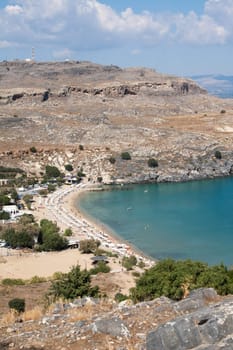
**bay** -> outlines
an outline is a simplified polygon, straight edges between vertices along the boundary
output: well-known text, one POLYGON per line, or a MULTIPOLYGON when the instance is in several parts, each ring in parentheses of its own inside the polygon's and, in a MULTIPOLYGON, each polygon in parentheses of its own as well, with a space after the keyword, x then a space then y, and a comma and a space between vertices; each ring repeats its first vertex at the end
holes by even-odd
POLYGON ((161 259, 169 257, 176 259, 192 259, 206 262, 212 265, 222 262, 229 266, 233 265, 233 178, 222 178, 220 179, 179 183, 170 183, 124 186, 119 190, 115 189, 106 191, 88 192, 82 196, 78 205, 81 210, 108 227, 118 236, 132 244, 146 254, 156 259, 161 259))

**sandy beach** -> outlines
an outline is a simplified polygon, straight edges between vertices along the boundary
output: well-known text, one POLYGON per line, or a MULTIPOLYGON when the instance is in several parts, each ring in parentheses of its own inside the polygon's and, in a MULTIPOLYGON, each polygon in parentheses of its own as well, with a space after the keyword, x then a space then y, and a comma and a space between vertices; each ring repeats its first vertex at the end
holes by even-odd
MULTIPOLYGON (((108 249, 116 253, 120 256, 135 254, 137 258, 143 260, 149 267, 153 262, 141 256, 134 252, 130 246, 121 242, 94 223, 85 217, 76 207, 77 197, 85 191, 90 190, 94 186, 80 184, 70 186, 66 184, 53 193, 44 198, 38 195, 34 197, 33 214, 38 221, 44 218, 51 220, 56 221, 62 232, 69 227, 72 229, 73 233, 72 239, 79 241, 85 239, 92 238, 100 240, 102 249, 108 249)), ((60 252, 45 252, 39 253, 0 248, 0 279, 7 278, 18 278, 29 279, 35 275, 43 277, 50 277, 56 272, 68 272, 72 266, 79 264, 82 269, 86 268, 88 269, 92 267, 91 255, 83 254, 77 249, 70 249, 60 252)), ((133 286, 134 282, 133 278, 129 278, 129 273, 123 270, 119 259, 110 259, 111 274, 117 274, 119 281, 121 281, 122 285, 129 288, 133 286)))

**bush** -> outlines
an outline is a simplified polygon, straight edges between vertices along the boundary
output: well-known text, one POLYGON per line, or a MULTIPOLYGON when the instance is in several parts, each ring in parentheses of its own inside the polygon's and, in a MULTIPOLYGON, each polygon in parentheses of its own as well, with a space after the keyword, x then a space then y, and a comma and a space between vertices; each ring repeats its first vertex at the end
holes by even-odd
POLYGON ((32 153, 36 153, 37 151, 36 147, 32 146, 30 149, 31 154, 32 153))
POLYGON ((165 296, 174 300, 179 300, 183 298, 185 292, 202 287, 211 287, 216 289, 217 293, 221 295, 232 294, 233 290, 233 277, 226 267, 222 265, 214 266, 210 267, 206 264, 201 262, 194 262, 190 260, 180 261, 175 261, 172 259, 166 259, 159 262, 154 266, 146 271, 144 273, 136 282, 136 287, 131 289, 131 297, 135 303, 136 302, 147 300, 151 300, 161 296, 165 296))
POLYGON ((9 228, 4 232, 2 236, 6 243, 8 245, 13 248, 18 248, 16 247, 25 248, 32 248, 34 245, 34 239, 32 235, 25 229, 23 229, 20 231, 15 231, 15 229, 11 228, 9 228))
POLYGON ((38 237, 38 241, 39 247, 40 250, 49 251, 59 251, 67 248, 68 246, 68 242, 66 238, 61 236, 59 233, 60 229, 57 225, 57 224, 51 221, 46 219, 42 219, 40 222, 40 233, 38 237))
POLYGON ((48 280, 44 277, 34 276, 29 280, 29 284, 34 284, 43 283, 47 281, 48 280))
POLYGON ((218 150, 216 150, 215 153, 215 158, 217 159, 221 159, 222 157, 222 155, 220 151, 218 150))
POLYGON ((5 278, 7 279, 3 279, 1 282, 2 285, 7 286, 23 285, 27 284, 26 283, 24 280, 20 279, 15 279, 5 278))
POLYGON ((73 166, 70 164, 66 164, 65 167, 66 170, 70 172, 74 171, 73 170, 73 166))
POLYGON ((21 313, 25 311, 25 299, 15 298, 16 299, 12 299, 8 302, 9 308, 14 310, 18 312, 19 313, 21 313))
POLYGON ((55 191, 56 189, 56 185, 49 183, 47 188, 47 192, 49 192, 50 193, 55 191))
POLYGON ((64 235, 65 237, 69 237, 72 236, 73 233, 71 228, 67 228, 66 230, 65 228, 64 235))
POLYGON ((222 111, 219 113, 224 114, 226 113, 226 110, 222 109, 224 110, 220 110, 222 111))
POLYGON ((61 174, 58 168, 54 166, 46 165, 45 172, 46 172, 46 176, 49 178, 56 178, 61 176, 61 174))
POLYGON ((131 156, 130 156, 129 152, 122 152, 121 154, 121 158, 124 160, 131 160, 131 156))
POLYGON ((121 302, 125 300, 129 299, 129 297, 128 296, 121 293, 116 293, 114 299, 116 300, 114 301, 121 302))
POLYGON ((95 266, 97 267, 95 267, 90 270, 90 274, 93 275, 95 275, 99 273, 109 273, 111 269, 110 268, 105 262, 101 261, 95 266))
POLYGON ((94 297, 98 296, 99 291, 98 287, 91 287, 90 271, 85 270, 81 271, 79 265, 72 267, 70 272, 63 274, 61 274, 58 280, 52 282, 51 288, 49 294, 53 296, 56 300, 58 298, 69 299, 74 299, 78 297, 90 296, 94 297))
POLYGON ((102 176, 98 176, 97 179, 98 182, 101 183, 103 179, 102 176))
POLYGON ((84 150, 84 146, 80 144, 79 146, 79 150, 84 150))
POLYGON ((116 160, 113 156, 109 158, 109 162, 112 164, 113 164, 117 161, 116 160))
POLYGON ((152 158, 151 157, 148 161, 148 166, 152 168, 158 167, 158 161, 156 159, 152 158))
POLYGON ((88 240, 84 240, 80 241, 80 248, 79 248, 81 252, 87 254, 94 253, 100 245, 100 241, 92 239, 86 239, 88 240))
POLYGON ((131 257, 123 257, 122 262, 122 266, 126 268, 128 270, 126 271, 132 270, 133 266, 135 266, 137 263, 137 258, 133 255, 129 256, 131 257))
POLYGON ((3 211, 1 212, 0 213, 0 220, 9 220, 10 218, 10 214, 7 212, 3 211))

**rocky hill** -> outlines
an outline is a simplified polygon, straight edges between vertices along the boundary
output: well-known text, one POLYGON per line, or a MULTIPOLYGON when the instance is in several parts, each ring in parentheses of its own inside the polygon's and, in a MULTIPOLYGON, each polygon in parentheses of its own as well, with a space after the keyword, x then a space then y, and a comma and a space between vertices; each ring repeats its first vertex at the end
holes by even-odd
POLYGON ((77 299, 71 303, 61 304, 57 303, 54 308, 41 317, 24 320, 18 319, 18 322, 0 327, 0 349, 22 349, 39 350, 43 349, 72 350, 104 350, 108 349, 115 350, 184 350, 188 349, 199 350, 233 350, 233 297, 220 298, 213 289, 200 289, 190 293, 189 297, 179 302, 175 302, 163 297, 154 300, 133 305, 126 301, 119 304, 107 301, 90 298, 77 299))
POLYGON ((144 68, 132 68, 124 69, 114 66, 103 66, 87 62, 61 62, 39 63, 17 61, 0 63, 0 165, 19 166, 26 170, 32 175, 39 174, 46 164, 53 164, 64 170, 64 164, 70 163, 76 168, 82 167, 92 182, 101 176, 105 182, 176 181, 232 174, 233 101, 218 99, 208 94, 191 80, 160 74, 153 70, 144 68), (148 158, 157 158, 159 166, 155 168, 148 167, 148 158), (122 160, 120 153, 127 150, 131 156, 131 161, 122 160), (214 155, 216 150, 220 150, 223 157, 220 161, 214 155), (36 147, 37 153, 29 152, 32 146, 36 147), (117 161, 113 164, 108 161, 111 156, 117 161))

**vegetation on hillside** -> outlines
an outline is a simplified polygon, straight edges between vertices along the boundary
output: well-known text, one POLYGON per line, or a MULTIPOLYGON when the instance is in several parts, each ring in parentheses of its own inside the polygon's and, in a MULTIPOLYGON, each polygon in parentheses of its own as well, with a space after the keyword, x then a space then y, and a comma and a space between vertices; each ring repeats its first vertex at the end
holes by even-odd
POLYGON ((52 282, 51 288, 49 294, 51 296, 55 299, 59 298, 68 299, 74 299, 78 297, 82 297, 87 296, 97 297, 99 293, 99 287, 91 287, 91 273, 86 270, 81 270, 79 265, 72 267, 71 271, 67 273, 61 274, 58 279, 52 282))
POLYGON ((145 272, 136 282, 136 287, 131 289, 131 293, 130 295, 134 302, 137 302, 145 300, 150 300, 162 296, 168 297, 174 300, 178 300, 182 299, 187 291, 203 287, 213 287, 220 295, 233 294, 233 271, 228 269, 222 264, 215 266, 209 266, 205 263, 188 260, 182 261, 176 261, 172 259, 166 259, 159 262, 154 266, 145 272))

